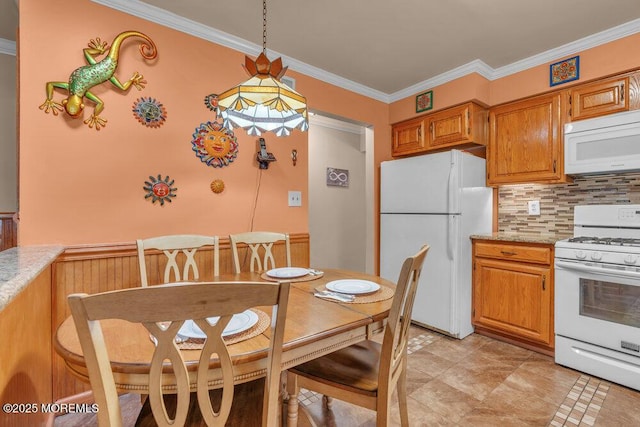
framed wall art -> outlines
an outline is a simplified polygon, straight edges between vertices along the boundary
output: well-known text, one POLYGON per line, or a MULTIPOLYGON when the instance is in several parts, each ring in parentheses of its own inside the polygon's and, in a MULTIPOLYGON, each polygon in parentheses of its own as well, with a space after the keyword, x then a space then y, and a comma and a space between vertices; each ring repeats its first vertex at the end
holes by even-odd
POLYGON ((328 186, 349 187, 349 170, 328 167, 326 171, 326 185, 328 186))
POLYGON ((433 107, 433 90, 422 93, 416 96, 416 113, 432 109, 433 107))
POLYGON ((555 63, 550 65, 550 86, 554 86, 579 79, 579 56, 575 56, 555 63))

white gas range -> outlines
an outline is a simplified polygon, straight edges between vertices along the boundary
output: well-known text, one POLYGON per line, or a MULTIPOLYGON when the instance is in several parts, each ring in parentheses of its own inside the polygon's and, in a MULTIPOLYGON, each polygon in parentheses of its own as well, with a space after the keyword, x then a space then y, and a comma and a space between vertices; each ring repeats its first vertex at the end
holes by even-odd
POLYGON ((640 205, 591 205, 574 207, 574 237, 557 242, 555 246, 555 362, 635 389, 640 391, 640 205))

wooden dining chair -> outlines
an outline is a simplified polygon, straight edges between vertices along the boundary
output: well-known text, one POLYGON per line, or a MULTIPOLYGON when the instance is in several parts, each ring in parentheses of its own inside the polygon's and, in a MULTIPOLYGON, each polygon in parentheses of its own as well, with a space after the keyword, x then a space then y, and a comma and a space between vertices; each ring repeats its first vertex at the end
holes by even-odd
POLYGON ((290 240, 288 234, 272 232, 247 232, 245 233, 231 234, 229 236, 232 248, 232 254, 234 265, 235 273, 241 273, 241 266, 238 248, 238 244, 244 244, 250 249, 250 271, 265 271, 276 267, 275 258, 273 252, 273 246, 278 242, 284 242, 285 247, 286 267, 291 267, 290 240))
POLYGON ((170 284, 120 290, 91 295, 83 294, 70 294, 68 300, 82 349, 96 403, 100 409, 97 414, 100 427, 122 426, 122 419, 118 396, 100 323, 103 319, 119 319, 142 324, 155 339, 156 344, 150 363, 148 397, 155 422, 160 426, 183 426, 187 419, 191 392, 195 390, 202 419, 209 426, 223 426, 229 416, 234 398, 234 367, 222 334, 234 314, 256 306, 271 306, 271 325, 262 408, 262 425, 271 427, 277 424, 280 387, 281 354, 290 283, 234 282, 200 282, 202 283, 170 284), (184 321, 192 318, 207 336, 196 367, 187 368, 182 354, 175 341, 176 335, 184 321), (162 386, 167 378, 175 379, 176 408, 173 420, 169 418, 163 397, 162 386), (222 389, 221 401, 217 413, 212 407, 209 384, 213 378, 222 378, 218 387, 222 389), (220 316, 216 324, 211 326, 206 318, 220 316), (220 363, 212 365, 210 358, 215 354, 220 363))
POLYGON ((159 278, 155 282, 165 283, 195 280, 200 280, 200 274, 195 257, 196 252, 206 246, 212 247, 212 254, 205 265, 210 261, 210 267, 213 272, 213 276, 219 275, 219 238, 215 236, 193 235, 168 235, 136 240, 141 286, 146 287, 154 276, 159 278), (159 273, 163 262, 156 262, 149 256, 145 256, 145 250, 157 250, 162 251, 166 258, 166 262, 163 273, 159 273), (149 275, 147 263, 153 271, 157 275, 149 275))
POLYGON ((391 398, 394 390, 397 390, 401 422, 401 426, 408 426, 406 380, 408 334, 415 295, 422 268, 429 246, 425 245, 413 256, 406 259, 402 266, 383 336, 382 344, 371 340, 366 340, 289 369, 287 373, 287 390, 289 394, 287 427, 297 426, 298 400, 299 389, 302 388, 323 394, 328 404, 330 398, 335 398, 376 411, 376 426, 389 426, 391 398))

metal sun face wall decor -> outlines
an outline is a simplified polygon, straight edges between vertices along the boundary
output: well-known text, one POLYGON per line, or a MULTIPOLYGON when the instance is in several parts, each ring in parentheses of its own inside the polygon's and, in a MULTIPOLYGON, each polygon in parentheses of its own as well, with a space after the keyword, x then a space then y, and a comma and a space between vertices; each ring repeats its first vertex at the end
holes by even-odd
POLYGON ((167 115, 166 109, 163 104, 150 97, 142 97, 137 99, 133 105, 133 114, 139 122, 145 126, 152 128, 158 128, 165 122, 167 115))
POLYGON ((166 176, 163 180, 160 174, 157 177, 149 176, 149 181, 145 181, 143 189, 147 192, 145 199, 151 198, 153 204, 157 201, 159 201, 162 207, 166 201, 170 203, 172 202, 172 198, 176 197, 175 192, 177 188, 171 186, 174 184, 174 180, 170 180, 170 176, 166 176))
POLYGON ((155 43, 146 35, 137 31, 125 31, 116 36, 110 48, 107 50, 107 42, 98 38, 89 40, 88 48, 83 49, 84 55, 88 65, 82 66, 74 70, 67 81, 51 81, 46 84, 46 100, 38 107, 46 113, 50 112, 55 116, 64 111, 73 118, 82 117, 85 106, 85 98, 91 101, 96 105, 90 117, 83 122, 91 128, 98 130, 106 126, 107 120, 99 116, 104 108, 104 102, 90 89, 104 82, 109 81, 120 90, 127 91, 131 85, 135 86, 138 90, 142 90, 147 83, 141 74, 136 71, 128 80, 122 82, 114 75, 118 65, 120 46, 127 38, 134 37, 144 40, 140 45, 140 52, 143 58, 150 60, 157 56, 157 49, 155 43), (60 103, 53 100, 54 89, 61 89, 67 92, 67 98, 60 103), (103 59, 97 61, 96 57, 107 53, 103 59))
POLYGON ((215 121, 203 123, 194 131, 192 142, 192 149, 200 160, 209 166, 216 167, 222 167, 227 166, 234 161, 238 153, 238 142, 233 132, 223 127, 221 123, 215 121))

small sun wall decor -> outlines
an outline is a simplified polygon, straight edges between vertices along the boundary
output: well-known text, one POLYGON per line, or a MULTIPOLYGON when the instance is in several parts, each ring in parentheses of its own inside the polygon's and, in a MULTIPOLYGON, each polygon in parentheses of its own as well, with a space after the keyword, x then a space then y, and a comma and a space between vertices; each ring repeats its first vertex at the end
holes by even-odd
POLYGON ((158 128, 165 122, 167 115, 166 109, 162 103, 158 102, 155 98, 147 97, 141 97, 134 102, 132 111, 134 116, 142 125, 152 128, 158 128))
POLYGON ((225 185, 223 181, 219 179, 216 179, 211 182, 210 187, 212 192, 216 194, 220 194, 224 191, 225 185))
POLYGON ((172 198, 176 197, 175 192, 177 188, 171 186, 174 184, 174 180, 170 180, 170 176, 166 176, 163 180, 160 174, 157 177, 149 176, 149 181, 145 181, 145 184, 143 188, 147 193, 145 199, 151 198, 153 204, 157 201, 159 201, 162 207, 166 201, 170 203, 172 202, 172 198))
POLYGON ((217 116, 219 115, 220 111, 218 103, 218 99, 216 94, 210 94, 206 96, 205 95, 204 102, 206 107, 211 111, 215 112, 217 116))
POLYGON ((209 166, 216 167, 222 167, 227 166, 234 161, 238 153, 238 144, 237 139, 232 131, 224 128, 222 124, 216 121, 213 122, 209 121, 198 126, 193 134, 192 145, 192 149, 200 160, 209 166))

